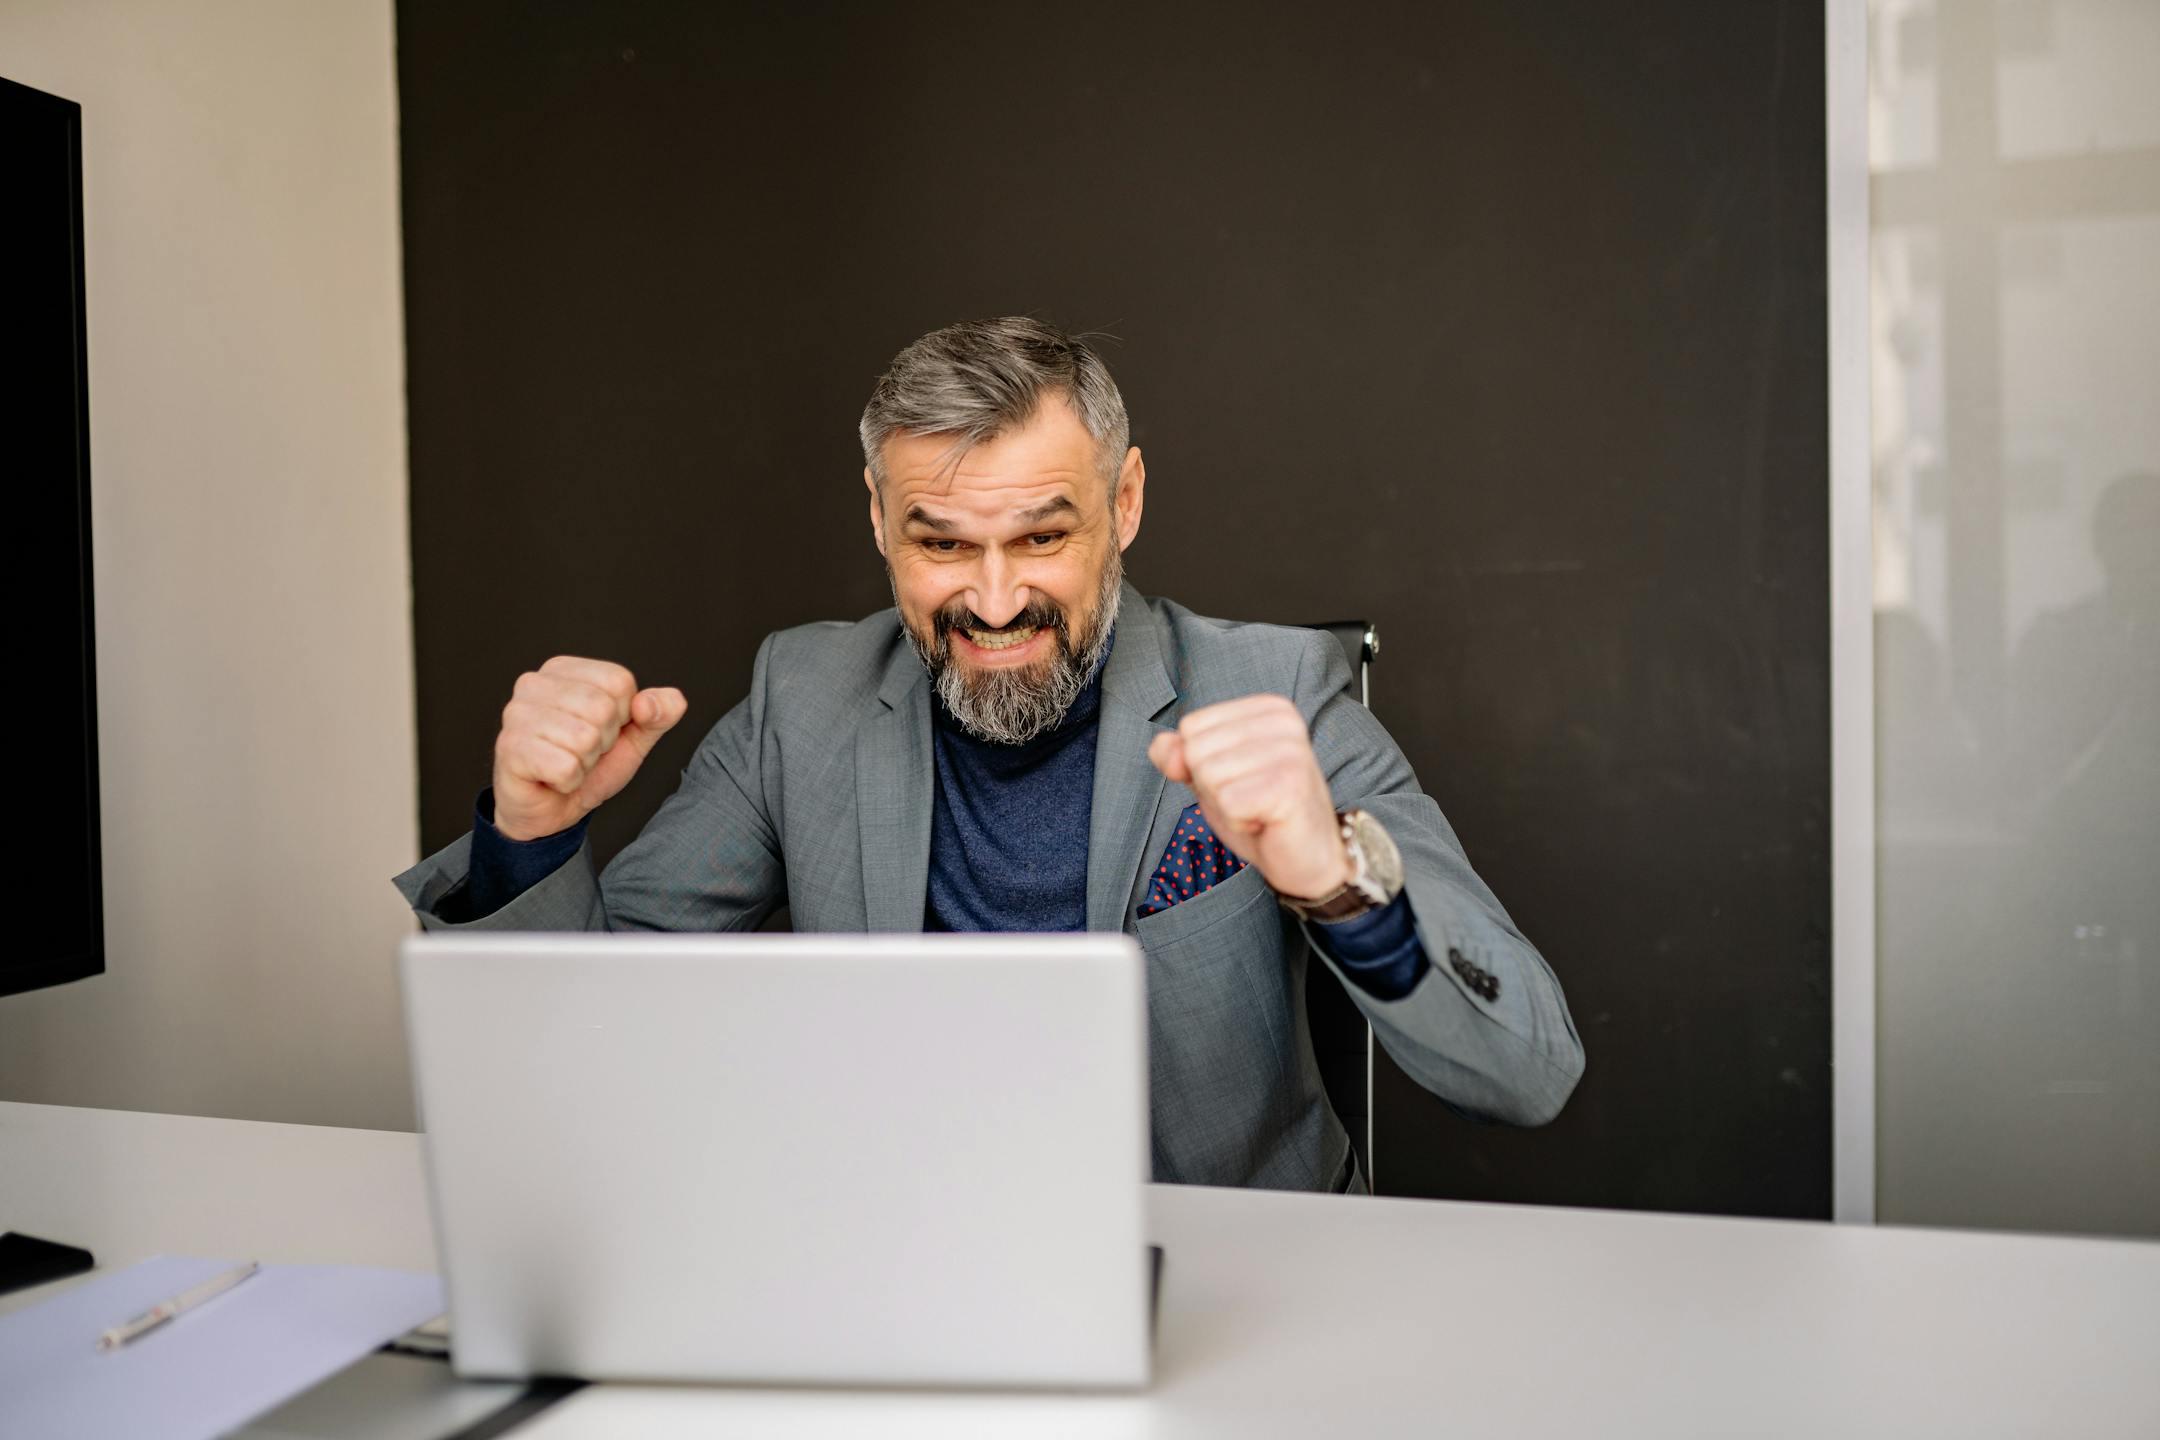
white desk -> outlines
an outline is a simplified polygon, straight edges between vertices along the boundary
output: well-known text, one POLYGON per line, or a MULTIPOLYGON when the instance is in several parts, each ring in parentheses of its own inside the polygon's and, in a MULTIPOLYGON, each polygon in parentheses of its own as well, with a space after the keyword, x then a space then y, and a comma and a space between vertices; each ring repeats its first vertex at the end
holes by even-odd
MULTIPOLYGON (((785 1437, 1236 1436, 1812 1436, 2160 1436, 2160 1244, 1554 1209, 1152 1187, 1152 1237, 1167 1248, 1156 1387, 1142 1396, 1005 1395, 599 1386, 577 1394, 517 1432, 521 1440, 740 1433, 785 1437)), ((431 1267, 432 1251, 415 1136, 0 1103, 0 1217, 8 1227, 87 1244, 109 1265, 164 1251, 431 1267)))

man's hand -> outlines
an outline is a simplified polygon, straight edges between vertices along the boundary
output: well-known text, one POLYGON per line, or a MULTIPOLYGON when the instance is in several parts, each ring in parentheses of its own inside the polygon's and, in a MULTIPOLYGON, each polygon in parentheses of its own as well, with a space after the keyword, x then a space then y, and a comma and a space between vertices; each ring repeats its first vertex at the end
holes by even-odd
POLYGON ((1327 783, 1317 761, 1303 717, 1289 699, 1278 695, 1256 695, 1201 708, 1184 717, 1175 732, 1159 735, 1149 744, 1149 760, 1170 780, 1192 787, 1208 825, 1232 852, 1256 866, 1277 894, 1310 901, 1329 894, 1350 880, 1351 868, 1327 783))
POLYGON ((504 714, 494 753, 495 827, 508 838, 523 841, 555 834, 572 826, 627 785, 660 736, 686 715, 687 701, 677 688, 640 689, 628 668, 605 661, 560 656, 519 677, 504 714))

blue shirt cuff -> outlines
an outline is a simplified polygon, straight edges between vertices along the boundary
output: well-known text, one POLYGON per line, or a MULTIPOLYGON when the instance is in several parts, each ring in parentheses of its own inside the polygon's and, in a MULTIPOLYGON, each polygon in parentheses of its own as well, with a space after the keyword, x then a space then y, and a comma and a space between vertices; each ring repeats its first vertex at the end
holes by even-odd
POLYGON ((467 876, 459 920, 476 920, 496 912, 554 872, 578 852, 585 840, 587 822, 582 820, 568 830, 528 841, 517 841, 503 835, 493 824, 494 800, 491 786, 482 790, 476 801, 467 876))
POLYGON ((1309 927, 1322 948, 1352 982, 1377 999, 1394 1000, 1407 996, 1416 987, 1428 967, 1406 894, 1400 892, 1388 905, 1337 923, 1315 923, 1309 927))

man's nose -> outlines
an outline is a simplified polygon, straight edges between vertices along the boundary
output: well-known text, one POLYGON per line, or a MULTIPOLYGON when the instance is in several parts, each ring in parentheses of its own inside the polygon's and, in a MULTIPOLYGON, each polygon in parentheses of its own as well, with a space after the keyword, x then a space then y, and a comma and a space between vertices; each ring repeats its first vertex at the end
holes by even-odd
POLYGON ((988 555, 976 584, 967 591, 968 603, 976 616, 989 626, 1002 627, 1018 616, 1027 606, 1027 586, 1018 583, 1015 570, 1000 553, 994 551, 988 555))
POLYGON ((1002 629, 1026 609, 1027 597, 1025 589, 995 597, 982 591, 970 590, 967 596, 970 609, 986 626, 1002 629))

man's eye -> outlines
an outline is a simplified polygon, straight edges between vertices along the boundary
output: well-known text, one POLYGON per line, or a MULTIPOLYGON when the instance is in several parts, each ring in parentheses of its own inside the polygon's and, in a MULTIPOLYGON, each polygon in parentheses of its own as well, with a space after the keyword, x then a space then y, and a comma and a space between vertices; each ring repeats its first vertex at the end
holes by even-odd
POLYGON ((930 539, 921 542, 924 548, 932 553, 943 554, 956 554, 964 542, 948 539, 930 539))
POLYGON ((1035 548, 1046 548, 1065 537, 1062 532, 1044 532, 1028 536, 1027 541, 1029 545, 1035 548))

